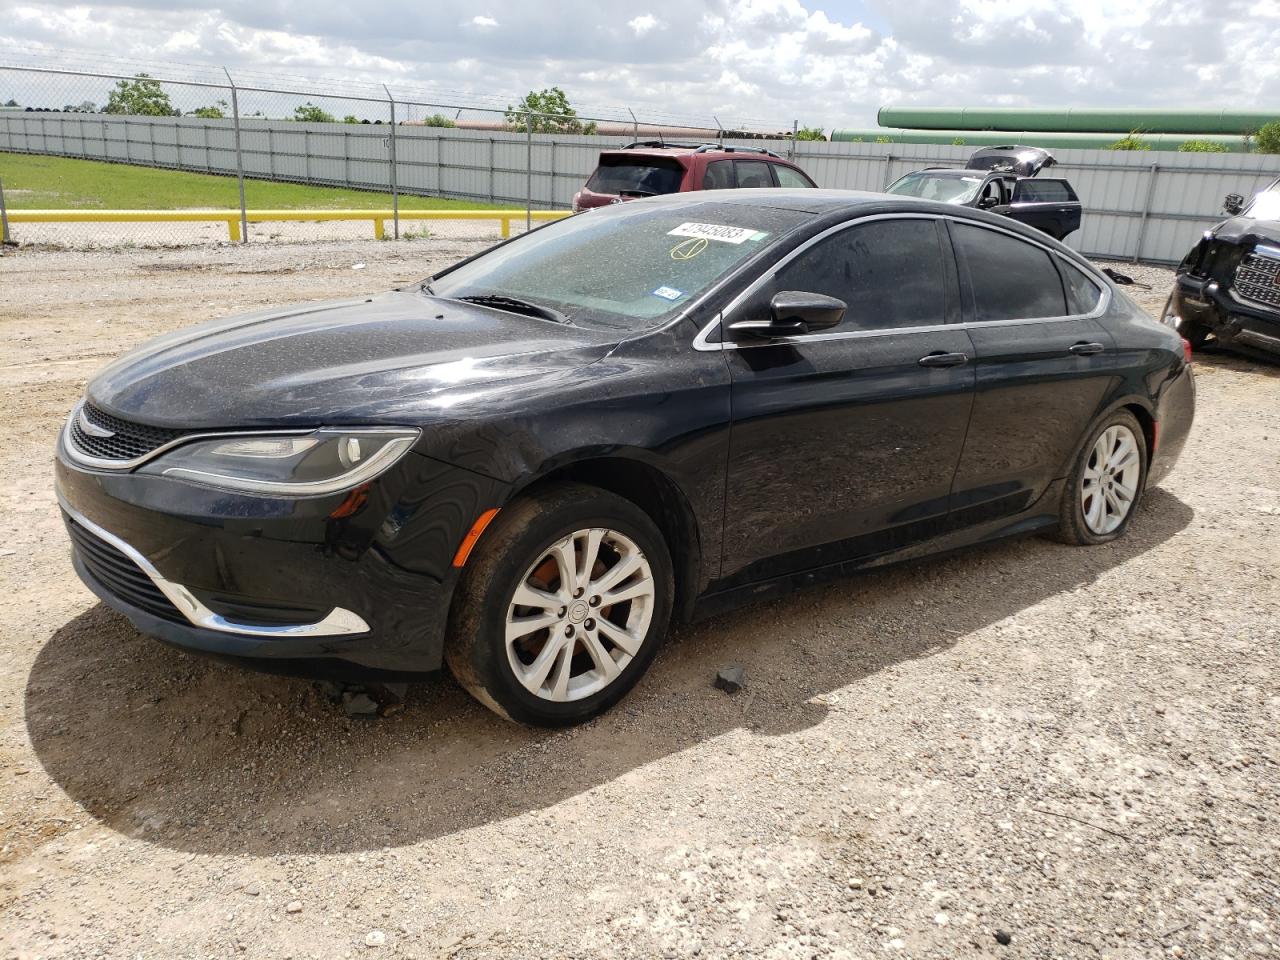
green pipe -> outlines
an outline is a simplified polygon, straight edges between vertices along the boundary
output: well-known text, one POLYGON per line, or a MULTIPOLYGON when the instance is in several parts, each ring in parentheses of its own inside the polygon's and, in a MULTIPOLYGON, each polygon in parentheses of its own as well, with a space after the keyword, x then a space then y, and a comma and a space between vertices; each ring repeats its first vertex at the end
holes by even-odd
POLYGON ((1100 132, 1123 134, 1135 130, 1156 134, 1163 133, 1227 134, 1242 135, 1255 133, 1263 124, 1280 118, 1280 107, 1274 110, 1157 110, 1130 108, 1088 108, 1032 109, 1010 107, 960 108, 885 106, 878 111, 877 123, 884 127, 927 129, 954 129, 1085 133, 1100 132))
MULTIPOLYGON (((1122 133, 1038 132, 1024 131, 1006 132, 918 129, 865 128, 832 131, 831 140, 847 142, 885 142, 905 144, 954 144, 973 147, 1014 144, 1054 149, 1106 149, 1126 135, 1122 133)), ((1143 134, 1139 138, 1154 151, 1175 151, 1187 140, 1204 140, 1222 144, 1229 152, 1244 153, 1251 149, 1246 137, 1240 136, 1185 134, 1143 134)))

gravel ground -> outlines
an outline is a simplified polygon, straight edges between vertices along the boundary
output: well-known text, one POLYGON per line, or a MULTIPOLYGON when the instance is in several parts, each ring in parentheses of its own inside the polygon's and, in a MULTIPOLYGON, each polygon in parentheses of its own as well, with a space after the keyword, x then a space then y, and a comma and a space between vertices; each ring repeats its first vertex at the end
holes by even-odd
MULTIPOLYGON (((1280 952, 1280 751, 1275 740, 1280 703, 1280 366, 1218 355, 1200 359, 1198 423, 1177 472, 1147 498, 1126 539, 1097 549, 1072 548, 1037 539, 1008 542, 835 583, 677 632, 641 686, 612 714, 571 732, 532 731, 501 722, 444 677, 411 687, 404 711, 380 721, 350 720, 305 682, 252 674, 177 652, 141 636, 83 589, 72 573, 50 486, 50 452, 61 421, 93 371, 121 349, 174 326, 256 306, 380 290, 471 251, 476 243, 439 241, 86 253, 25 251, 0 257, 6 504, 0 530, 0 956, 21 958, 656 957, 1246 957, 1280 952), (749 686, 733 697, 711 687, 718 665, 744 663, 749 686)), ((1143 302, 1158 308, 1170 274, 1116 265, 1154 286, 1143 302)))

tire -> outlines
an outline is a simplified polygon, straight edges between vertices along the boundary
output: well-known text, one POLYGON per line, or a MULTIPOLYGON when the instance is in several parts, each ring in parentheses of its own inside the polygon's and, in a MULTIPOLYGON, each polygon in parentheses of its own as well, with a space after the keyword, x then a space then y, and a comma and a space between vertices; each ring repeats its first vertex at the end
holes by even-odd
POLYGON ((1144 433, 1136 418, 1126 410, 1119 410, 1110 415, 1091 431, 1074 464, 1063 495, 1058 526, 1052 536, 1061 542, 1077 545, 1093 545, 1105 543, 1122 536, 1127 529, 1140 503, 1147 476, 1148 454, 1144 433), (1126 503, 1124 490, 1132 491, 1126 503), (1124 506, 1123 515, 1117 513, 1120 505, 1124 506))
POLYGON ((519 498, 503 510, 481 538, 454 596, 444 659, 455 677, 477 700, 511 721, 541 726, 565 726, 585 721, 609 709, 634 686, 650 665, 666 633, 672 609, 674 581, 669 550, 659 530, 646 513, 629 501, 592 486, 568 483, 519 498), (579 570, 589 554, 596 559, 584 580, 579 570), (623 598, 607 604, 611 595, 623 598))
POLYGON ((1191 346, 1193 350, 1200 350, 1205 344, 1207 339, 1212 332, 1211 328, 1193 320, 1180 318, 1174 323, 1173 310, 1173 296, 1169 295, 1162 309, 1160 318, 1162 322, 1176 330, 1191 346))

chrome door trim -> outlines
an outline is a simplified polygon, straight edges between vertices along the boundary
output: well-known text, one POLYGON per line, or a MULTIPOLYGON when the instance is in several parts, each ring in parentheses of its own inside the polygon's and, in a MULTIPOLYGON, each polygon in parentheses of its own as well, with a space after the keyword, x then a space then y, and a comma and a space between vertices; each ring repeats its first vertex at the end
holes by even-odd
POLYGON ((320 621, 308 624, 254 625, 236 623, 209 609, 185 586, 166 579, 144 555, 125 541, 101 527, 70 506, 63 495, 58 492, 59 505, 74 521, 127 556, 194 626, 218 632, 268 638, 336 636, 366 633, 371 629, 359 615, 340 607, 335 607, 320 621))
POLYGON ((856 339, 908 333, 922 333, 1095 319, 1106 313, 1111 303, 1111 289, 1060 252, 1033 238, 1026 237, 1016 231, 966 218, 934 213, 897 212, 864 216, 832 226, 805 241, 776 262, 770 270, 755 280, 698 332, 693 341, 694 350, 712 352, 782 345, 856 339), (1089 313, 1053 317, 929 324, 906 327, 811 334, 775 339, 758 343, 739 343, 732 341, 709 342, 709 337, 724 318, 789 262, 815 244, 838 232, 869 222, 890 219, 922 219, 951 221, 1005 234, 1038 247, 1080 272, 1101 291, 1097 306, 1089 313))

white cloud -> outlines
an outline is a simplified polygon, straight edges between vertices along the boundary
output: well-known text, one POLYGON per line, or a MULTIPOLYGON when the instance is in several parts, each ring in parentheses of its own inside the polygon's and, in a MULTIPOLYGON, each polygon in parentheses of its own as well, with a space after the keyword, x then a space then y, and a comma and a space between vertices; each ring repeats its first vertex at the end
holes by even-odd
MULTIPOLYGON (((552 7, 519 0, 488 0, 477 15, 475 0, 438 0, 429 6, 404 0, 375 0, 359 8, 333 0, 216 0, 208 7, 189 0, 116 0, 92 7, 83 0, 0 0, 0 53, 12 62, 99 67, 110 72, 188 70, 183 64, 207 63, 205 79, 219 79, 221 64, 246 76, 274 71, 375 86, 386 81, 395 91, 428 90, 441 104, 489 104, 500 109, 532 89, 560 85, 583 114, 626 117, 626 106, 643 118, 710 124, 713 113, 724 122, 768 128, 873 126, 876 108, 887 103, 1037 106, 1164 106, 1173 94, 1181 107, 1235 107, 1280 103, 1280 8, 1271 0, 1020 0, 1012 5, 976 0, 648 0, 641 6, 616 0, 563 0, 552 7)), ((23 86, 0 70, 0 99, 76 101, 103 97, 87 80, 81 97, 48 79, 23 86)))
POLYGON ((662 25, 652 14, 646 13, 629 20, 627 25, 637 37, 641 37, 662 25))

